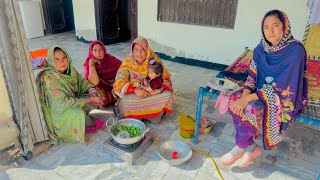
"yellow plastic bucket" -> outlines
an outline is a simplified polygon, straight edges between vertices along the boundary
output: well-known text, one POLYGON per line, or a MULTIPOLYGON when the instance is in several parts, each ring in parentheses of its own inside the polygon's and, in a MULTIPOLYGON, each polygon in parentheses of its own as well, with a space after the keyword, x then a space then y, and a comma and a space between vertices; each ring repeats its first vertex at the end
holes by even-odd
POLYGON ((195 117, 189 116, 187 116, 182 113, 180 113, 178 119, 178 121, 180 129, 180 136, 187 139, 191 139, 192 138, 194 134, 195 124, 195 117))

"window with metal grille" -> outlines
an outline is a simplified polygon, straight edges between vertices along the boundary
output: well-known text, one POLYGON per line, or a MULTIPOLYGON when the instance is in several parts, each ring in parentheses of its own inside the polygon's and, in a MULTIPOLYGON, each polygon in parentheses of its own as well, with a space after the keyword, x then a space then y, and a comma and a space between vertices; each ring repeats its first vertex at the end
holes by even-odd
POLYGON ((158 0, 158 21, 178 23, 205 26, 218 27, 232 29, 234 28, 235 21, 236 17, 238 0, 158 0))

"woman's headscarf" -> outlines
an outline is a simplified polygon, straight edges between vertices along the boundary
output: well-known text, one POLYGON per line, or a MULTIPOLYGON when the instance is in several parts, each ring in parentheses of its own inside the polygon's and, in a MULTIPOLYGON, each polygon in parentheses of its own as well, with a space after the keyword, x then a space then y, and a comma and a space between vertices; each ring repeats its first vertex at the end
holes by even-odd
MULTIPOLYGON (((268 12, 267 12, 263 19, 261 24, 262 38, 261 42, 266 52, 275 52, 279 51, 284 48, 288 46, 290 42, 296 41, 293 36, 291 32, 291 28, 288 17, 287 16, 283 11, 277 10, 272 10, 268 12), (265 38, 264 31, 264 23, 265 19, 269 16, 266 16, 271 12, 278 12, 280 15, 280 17, 283 21, 283 33, 281 37, 281 38, 276 46, 272 46, 267 42, 269 41, 265 38)), ((278 15, 277 18, 279 18, 278 15)))
POLYGON ((109 54, 107 54, 106 49, 103 43, 97 40, 92 42, 91 43, 89 47, 88 57, 86 59, 84 63, 85 78, 87 79, 89 75, 89 60, 93 58, 95 58, 92 52, 94 45, 99 44, 100 44, 104 52, 104 58, 100 60, 99 59, 100 65, 95 65, 96 70, 99 77, 101 79, 104 81, 114 80, 117 72, 122 62, 120 60, 113 56, 109 54))
POLYGON ((150 63, 151 58, 152 59, 162 64, 162 65, 164 69, 162 76, 161 76, 164 81, 163 82, 162 86, 163 88, 168 90, 172 90, 171 77, 170 73, 169 72, 163 63, 153 50, 151 48, 147 40, 147 39, 142 36, 140 36, 134 40, 131 45, 131 52, 129 56, 131 60, 135 64, 137 64, 133 56, 133 48, 135 44, 137 44, 141 46, 147 53, 147 55, 145 61, 141 64, 138 65, 139 70, 140 74, 143 78, 146 78, 148 73, 148 70, 147 70, 150 63))
POLYGON ((72 64, 72 60, 69 55, 67 51, 62 47, 58 46, 53 46, 49 48, 47 54, 47 66, 44 68, 50 68, 56 70, 57 70, 55 62, 54 55, 55 50, 59 49, 65 53, 67 57, 68 61, 68 67, 65 73, 63 74, 66 76, 70 76, 72 67, 71 64, 72 64))
MULTIPOLYGON (((141 36, 140 36, 137 38, 132 42, 130 52, 129 57, 131 60, 133 64, 137 65, 138 68, 141 76, 144 78, 148 77, 147 76, 147 68, 149 65, 149 63, 150 59, 154 59, 156 56, 154 52, 150 47, 148 42, 147 39, 141 36), (145 61, 141 64, 138 64, 134 58, 133 52, 133 48, 135 44, 137 44, 141 46, 146 52, 147 53, 145 61)), ((157 58, 158 60, 158 57, 157 58)))
POLYGON ((291 33, 290 23, 286 14, 279 10, 272 10, 278 12, 283 20, 283 34, 277 45, 273 46, 268 44, 263 32, 264 21, 270 12, 267 13, 263 19, 261 27, 262 33, 262 39, 259 45, 254 50, 253 61, 256 65, 256 70, 252 69, 248 71, 251 77, 255 78, 256 82, 257 94, 262 101, 266 104, 265 122, 263 122, 265 126, 264 132, 265 148, 268 149, 278 144, 281 140, 281 136, 276 128, 278 121, 276 113, 279 111, 275 108, 280 108, 281 112, 281 125, 280 129, 285 130, 289 122, 294 121, 296 117, 300 114, 307 99, 307 81, 305 77, 306 64, 306 53, 302 44, 298 41, 294 39, 291 33), (279 107, 274 106, 278 98, 281 102, 279 107))
POLYGON ((68 53, 63 47, 57 46, 53 46, 49 48, 47 58, 47 64, 45 68, 39 73, 38 78, 44 72, 48 70, 54 71, 56 73, 63 79, 68 87, 74 92, 78 92, 77 94, 81 94, 86 90, 87 87, 92 86, 86 81, 87 83, 83 86, 85 87, 79 87, 83 85, 84 84, 79 84, 81 77, 74 67, 72 65, 72 60, 68 53), (58 48, 62 50, 66 55, 68 59, 68 66, 67 70, 63 73, 59 72, 56 68, 54 57, 54 52, 56 48, 58 48), (82 91, 84 91, 79 93, 79 90, 82 91))
POLYGON ((149 61, 152 59, 162 64, 164 71, 162 75, 163 82, 162 87, 163 89, 172 90, 171 76, 169 72, 163 63, 153 50, 150 47, 148 42, 146 38, 139 36, 139 37, 135 39, 131 45, 131 48, 129 56, 125 59, 119 69, 114 85, 114 93, 115 91, 118 96, 124 92, 126 92, 127 87, 128 89, 130 83, 140 83, 141 79, 141 78, 145 78, 149 75, 147 70, 149 65, 149 61), (133 52, 133 48, 135 44, 137 44, 141 46, 147 53, 147 55, 145 61, 141 64, 140 64, 134 59, 133 52), (138 78, 138 76, 133 75, 133 77, 130 76, 130 72, 132 74, 139 74, 140 78, 138 78))
POLYGON ((133 53, 133 48, 135 44, 137 44, 141 46, 146 52, 147 53, 146 60, 144 61, 148 61, 153 58, 154 54, 154 52, 150 47, 148 42, 147 39, 141 36, 138 37, 132 42, 131 47, 131 52, 129 56, 132 60, 134 60, 133 53))

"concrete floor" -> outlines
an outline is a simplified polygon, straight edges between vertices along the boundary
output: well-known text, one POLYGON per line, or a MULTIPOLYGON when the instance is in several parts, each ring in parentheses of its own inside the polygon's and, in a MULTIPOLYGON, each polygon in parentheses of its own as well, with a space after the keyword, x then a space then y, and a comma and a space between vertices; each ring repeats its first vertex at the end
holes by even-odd
MULTIPOLYGON (((169 165, 160 159, 157 153, 159 145, 153 144, 132 166, 123 161, 112 156, 105 151, 103 143, 111 136, 106 130, 87 135, 88 145, 72 144, 63 144, 51 147, 28 161, 23 161, 20 168, 11 168, 0 174, 0 179, 125 179, 220 179, 210 159, 204 155, 194 152, 191 159, 182 165, 175 167, 169 165)), ((236 165, 229 167, 224 167, 218 163, 221 173, 226 179, 316 179, 320 173, 320 129, 297 122, 291 125, 283 142, 276 148, 271 151, 267 151, 246 169, 241 169, 236 165)), ((161 142, 170 139, 180 139, 177 117, 180 112, 190 115, 195 115, 197 104, 197 92, 199 87, 206 86, 207 79, 214 76, 219 72, 210 70, 171 62, 164 60, 165 66, 171 71, 174 90, 174 112, 159 124, 147 124, 156 130, 156 139, 161 142)), ((202 115, 215 119, 217 123, 209 134, 199 136, 200 141, 197 147, 207 152, 218 162, 220 157, 234 146, 234 137, 235 131, 229 115, 220 115, 214 108, 215 100, 205 98, 202 110, 202 115)), ((32 39, 28 41, 30 50, 48 47, 52 45, 60 45, 65 47, 72 57, 74 67, 83 74, 83 62, 88 52, 88 45, 77 41, 74 32, 69 32, 55 35, 32 39)), ((121 59, 128 55, 130 43, 126 42, 107 46, 107 52, 121 59)), ((261 138, 257 138, 257 144, 262 145, 261 138)))

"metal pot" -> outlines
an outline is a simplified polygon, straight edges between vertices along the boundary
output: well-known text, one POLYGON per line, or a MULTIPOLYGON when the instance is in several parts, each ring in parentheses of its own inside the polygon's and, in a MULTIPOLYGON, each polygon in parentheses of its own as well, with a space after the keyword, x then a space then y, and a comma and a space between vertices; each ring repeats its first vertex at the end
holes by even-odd
POLYGON ((109 130, 112 137, 117 143, 122 144, 133 144, 141 140, 144 136, 149 130, 149 126, 148 129, 143 122, 139 120, 131 118, 126 118, 118 120, 113 119, 115 118, 110 118, 106 123, 107 126, 111 128, 109 130), (140 135, 132 138, 124 138, 114 135, 113 133, 118 125, 119 127, 120 125, 133 126, 131 125, 136 126, 140 128, 142 132, 140 135), (110 125, 108 124, 113 123, 110 125))

